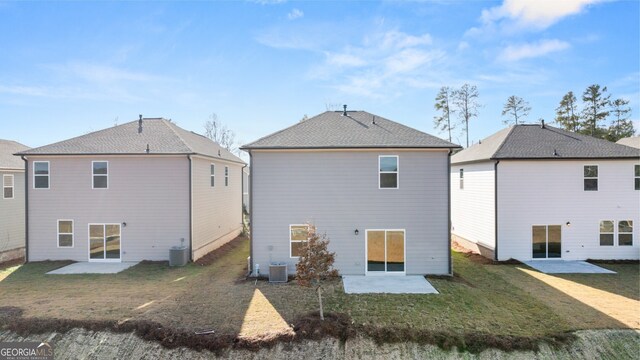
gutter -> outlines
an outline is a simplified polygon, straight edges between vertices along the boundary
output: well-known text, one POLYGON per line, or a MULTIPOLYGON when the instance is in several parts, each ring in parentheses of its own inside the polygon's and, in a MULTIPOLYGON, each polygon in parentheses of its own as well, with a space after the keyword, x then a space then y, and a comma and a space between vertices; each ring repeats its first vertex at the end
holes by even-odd
POLYGON ((449 150, 448 154, 447 163, 447 185, 448 193, 447 191, 448 197, 448 272, 450 276, 453 276, 452 265, 452 252, 451 247, 452 243, 451 236, 452 236, 451 231, 452 224, 451 219, 451 164, 451 158, 453 150, 449 150))
POLYGON ((494 164, 494 234, 494 238, 495 242, 494 249, 494 260, 498 262, 498 203, 498 165, 500 162, 500 160, 496 160, 494 164))
POLYGON ((28 222, 29 216, 29 204, 28 199, 29 189, 28 182, 29 176, 29 172, 28 161, 24 155, 20 156, 25 163, 25 169, 24 167, 25 175, 25 182, 24 180, 25 186, 25 263, 29 261, 29 220, 28 222))
POLYGON ((244 170, 248 165, 249 164, 245 164, 241 169, 241 216, 241 222, 244 230, 244 204, 243 200, 244 196, 244 170))
POLYGON ((193 262, 193 203, 193 195, 192 162, 191 154, 187 155, 189 163, 189 221, 190 225, 189 226, 189 258, 190 262, 193 262))
POLYGON ((248 177, 249 183, 249 219, 250 249, 250 264, 249 275, 253 274, 254 268, 254 256, 253 252, 254 248, 253 244, 254 230, 253 232, 254 222, 254 215, 255 209, 253 203, 254 196, 253 195, 253 179, 255 172, 255 168, 252 161, 252 152, 248 151, 250 159, 251 171, 248 177))

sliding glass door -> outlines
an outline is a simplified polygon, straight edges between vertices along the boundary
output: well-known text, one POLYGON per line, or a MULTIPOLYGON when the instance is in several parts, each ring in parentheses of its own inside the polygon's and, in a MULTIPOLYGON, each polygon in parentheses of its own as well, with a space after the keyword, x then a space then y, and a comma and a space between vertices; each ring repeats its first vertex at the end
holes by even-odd
POLYGON ((120 261, 121 257, 121 231, 120 224, 89 224, 89 261, 120 261))
POLYGON ((405 272, 405 230, 366 230, 366 247, 367 259, 366 270, 368 274, 401 273, 405 272))
POLYGON ((532 228, 532 258, 561 258, 561 225, 534 225, 532 228))

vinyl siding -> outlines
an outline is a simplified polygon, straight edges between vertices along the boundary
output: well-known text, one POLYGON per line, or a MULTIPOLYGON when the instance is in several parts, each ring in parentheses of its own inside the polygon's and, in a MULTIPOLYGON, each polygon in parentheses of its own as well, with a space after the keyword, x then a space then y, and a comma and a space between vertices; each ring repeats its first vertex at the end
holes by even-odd
POLYGON ((448 274, 449 247, 448 230, 448 152, 443 151, 339 151, 271 152, 252 151, 251 175, 253 179, 252 200, 252 212, 253 264, 259 264, 263 274, 267 271, 270 262, 287 262, 289 271, 294 272, 297 259, 290 257, 289 238, 289 225, 312 221, 321 233, 325 233, 330 239, 330 250, 336 252, 336 268, 343 274, 365 274, 365 243, 366 229, 406 229, 406 274, 448 274), (378 189, 378 155, 399 155, 399 189, 378 189), (357 228, 360 234, 353 234, 357 228))
POLYGON ((532 225, 562 225, 562 259, 639 259, 640 239, 640 191, 634 190, 634 164, 638 164, 638 160, 587 160, 585 161, 501 161, 498 167, 498 231, 499 260, 505 260, 511 258, 527 260, 532 258, 531 231, 532 225), (632 247, 606 246, 599 246, 599 224, 600 220, 634 220, 634 243, 632 247), (598 191, 583 191, 583 165, 598 165, 598 191))
POLYGON ((198 258, 237 236, 242 231, 242 214, 241 165, 198 157, 192 158, 193 184, 193 241, 194 259, 198 258), (210 167, 211 163, 215 164, 215 187, 210 187, 210 167), (224 166, 229 166, 229 186, 225 186, 224 166))
POLYGON ((451 166, 451 180, 452 234, 490 249, 495 249, 495 190, 494 192, 495 182, 494 162, 477 163, 451 166), (464 189, 460 189, 459 173, 460 169, 464 169, 464 189))
POLYGON ((63 156, 57 157, 29 156, 29 166, 31 170, 33 161, 50 161, 50 189, 33 189, 32 179, 29 180, 29 261, 68 259, 78 261, 88 261, 88 223, 127 223, 121 229, 122 261, 157 260, 168 260, 169 248, 180 244, 183 238, 185 245, 189 243, 189 164, 186 156, 98 156, 63 156), (72 219, 74 223, 74 248, 57 248, 57 219, 72 219), (96 160, 109 160, 108 189, 92 189, 92 173, 91 162, 96 160))
POLYGON ((0 186, 3 186, 3 175, 13 175, 14 181, 14 195, 13 199, 4 199, 3 193, 0 194, 0 262, 10 260, 16 252, 11 250, 22 249, 25 247, 25 195, 24 178, 25 176, 23 171, 3 170, 0 173, 0 186))

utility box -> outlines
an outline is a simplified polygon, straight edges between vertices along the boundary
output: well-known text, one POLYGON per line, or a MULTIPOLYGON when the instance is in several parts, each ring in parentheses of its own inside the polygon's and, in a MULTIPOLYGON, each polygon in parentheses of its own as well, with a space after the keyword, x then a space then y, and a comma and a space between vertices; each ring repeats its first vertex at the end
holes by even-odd
POLYGON ((269 267, 269 282, 274 283, 285 283, 288 281, 287 264, 284 262, 280 262, 278 263, 271 263, 269 267))
POLYGON ((170 249, 170 255, 169 262, 171 267, 178 266, 185 266, 188 261, 188 248, 183 246, 175 246, 170 249))

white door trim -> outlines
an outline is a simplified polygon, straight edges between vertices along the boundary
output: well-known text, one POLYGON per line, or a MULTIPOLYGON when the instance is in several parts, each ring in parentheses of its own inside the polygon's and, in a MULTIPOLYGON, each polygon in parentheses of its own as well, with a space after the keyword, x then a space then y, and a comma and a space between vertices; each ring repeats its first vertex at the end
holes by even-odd
POLYGON ((402 276, 406 275, 407 263, 406 255, 407 243, 407 233, 405 229, 365 229, 365 247, 364 258, 365 256, 364 267, 365 275, 368 276, 402 276), (384 245, 385 244, 385 271, 368 271, 368 231, 385 231, 384 245), (404 233, 403 242, 403 252, 404 262, 403 271, 387 271, 387 246, 386 233, 390 231, 400 231, 404 233))

